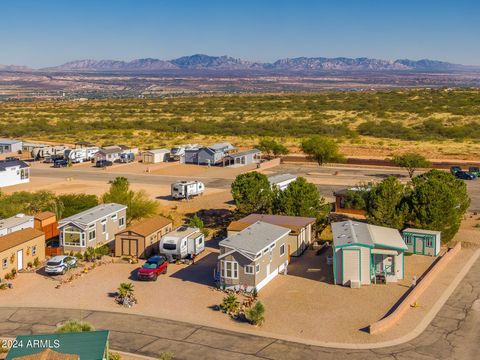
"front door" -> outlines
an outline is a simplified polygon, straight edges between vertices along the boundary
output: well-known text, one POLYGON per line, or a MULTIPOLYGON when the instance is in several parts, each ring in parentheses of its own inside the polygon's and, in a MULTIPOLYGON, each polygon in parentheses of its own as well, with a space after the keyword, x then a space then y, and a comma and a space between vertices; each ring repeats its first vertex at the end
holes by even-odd
POLYGON ((23 250, 18 250, 17 253, 17 270, 22 270, 23 268, 23 250))
POLYGON ((424 253, 423 244, 423 238, 421 237, 414 237, 415 249, 414 253, 415 252, 417 254, 422 254, 424 253))

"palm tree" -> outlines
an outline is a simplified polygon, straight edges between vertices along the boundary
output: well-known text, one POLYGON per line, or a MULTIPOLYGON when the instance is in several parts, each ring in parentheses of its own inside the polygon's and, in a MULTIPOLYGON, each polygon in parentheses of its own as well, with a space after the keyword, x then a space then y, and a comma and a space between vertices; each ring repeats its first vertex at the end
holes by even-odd
POLYGON ((134 290, 134 285, 131 283, 121 283, 119 287, 118 286, 118 291, 120 298, 133 298, 134 290))
POLYGON ((73 320, 69 320, 58 326, 56 332, 59 333, 67 333, 84 332, 93 331, 96 329, 90 323, 78 320, 77 320, 71 319, 73 320))

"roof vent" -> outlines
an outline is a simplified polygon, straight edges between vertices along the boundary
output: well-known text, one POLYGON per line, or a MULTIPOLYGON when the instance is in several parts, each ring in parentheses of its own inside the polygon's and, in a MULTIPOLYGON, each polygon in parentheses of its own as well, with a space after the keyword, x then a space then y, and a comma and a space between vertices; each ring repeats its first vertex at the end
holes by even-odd
POLYGON ((17 218, 21 218, 25 217, 25 214, 21 213, 18 214, 14 216, 17 218))

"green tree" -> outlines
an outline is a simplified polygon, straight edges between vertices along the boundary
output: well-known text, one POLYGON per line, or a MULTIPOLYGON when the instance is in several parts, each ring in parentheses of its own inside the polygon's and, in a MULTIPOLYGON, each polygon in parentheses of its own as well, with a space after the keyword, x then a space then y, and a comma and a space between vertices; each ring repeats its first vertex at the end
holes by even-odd
POLYGON ((191 226, 199 228, 206 237, 209 235, 209 232, 207 228, 206 229, 203 220, 197 215, 195 215, 191 218, 190 219, 188 225, 191 226))
POLYGON ((94 207, 98 205, 98 200, 97 196, 88 194, 66 194, 60 195, 58 197, 59 202, 63 205, 63 214, 59 217, 69 217, 76 214, 94 207))
POLYGON ((84 332, 95 331, 95 328, 89 323, 84 321, 76 320, 72 319, 65 322, 57 327, 56 332, 59 333, 67 333, 84 332))
POLYGON ((127 222, 130 223, 134 220, 154 215, 157 211, 158 205, 156 201, 149 199, 145 191, 142 190, 138 191, 129 190, 129 181, 124 177, 117 177, 111 184, 109 191, 102 196, 102 202, 105 203, 113 203, 111 202, 122 204, 127 206, 127 222))
POLYGON ((317 219, 317 222, 323 222, 326 218, 330 209, 330 206, 320 194, 317 188, 314 184, 307 182, 303 177, 299 177, 295 181, 291 182, 285 190, 278 192, 275 212, 283 215, 296 216, 313 217, 317 219))
POLYGON ((271 155, 272 154, 276 156, 289 154, 288 153, 288 149, 282 144, 272 139, 262 139, 256 146, 256 148, 260 150, 267 155, 271 155))
POLYGON ((256 301, 254 305, 251 308, 246 311, 245 315, 247 319, 248 320, 249 320, 251 324, 256 325, 261 325, 265 320, 265 307, 261 301, 256 301))
POLYGON ((244 215, 252 213, 271 213, 272 209, 273 197, 271 186, 266 176, 257 172, 248 172, 237 176, 231 186, 231 192, 239 214, 244 215))
POLYGON ((329 162, 339 162, 344 160, 344 156, 339 153, 339 148, 337 143, 333 139, 317 135, 315 135, 303 141, 301 144, 302 151, 314 160, 320 165, 329 162))
POLYGON ((431 170, 426 173, 413 178, 413 191, 410 197, 410 209, 411 207, 410 221, 417 227, 424 229, 436 230, 442 232, 442 241, 446 243, 451 240, 458 231, 463 216, 470 204, 470 199, 468 195, 466 185, 463 181, 456 178, 451 174, 447 172, 436 170, 431 170))
POLYGON ((415 153, 404 153, 406 154, 397 155, 393 157, 392 161, 396 166, 401 167, 406 169, 409 175, 410 179, 412 179, 415 171, 419 168, 430 168, 431 164, 425 157, 419 154, 415 153))
POLYGON ((377 225, 390 227, 398 229, 402 229, 405 222, 408 209, 407 202, 407 188, 397 179, 393 177, 389 177, 372 187, 368 196, 366 217, 370 223, 377 225))
POLYGON ((59 205, 56 197, 54 193, 49 191, 39 191, 33 192, 22 191, 16 192, 10 195, 0 194, 0 216, 1 218, 13 216, 19 213, 23 213, 31 215, 43 211, 56 211, 59 205))
POLYGON ((368 191, 366 190, 352 190, 348 189, 345 198, 345 204, 348 208, 361 210, 366 209, 368 198, 368 191))

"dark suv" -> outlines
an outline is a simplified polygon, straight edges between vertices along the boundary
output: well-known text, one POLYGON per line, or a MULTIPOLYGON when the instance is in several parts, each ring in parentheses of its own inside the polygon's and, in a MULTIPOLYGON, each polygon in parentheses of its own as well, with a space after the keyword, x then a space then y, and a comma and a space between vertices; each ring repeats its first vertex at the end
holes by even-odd
POLYGON ((95 165, 95 166, 99 168, 103 168, 106 167, 111 166, 113 165, 112 161, 104 160, 98 160, 95 165))
POLYGON ((54 164, 53 165, 54 169, 55 168, 67 167, 68 165, 68 161, 64 159, 60 159, 62 160, 55 160, 54 164))

